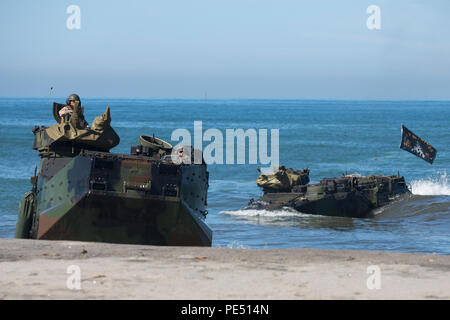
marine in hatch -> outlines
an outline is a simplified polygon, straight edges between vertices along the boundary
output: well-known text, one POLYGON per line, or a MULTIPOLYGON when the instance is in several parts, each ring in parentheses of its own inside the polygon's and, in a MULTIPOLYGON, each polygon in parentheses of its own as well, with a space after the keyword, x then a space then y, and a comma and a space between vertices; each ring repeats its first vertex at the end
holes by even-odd
POLYGON ((80 129, 84 129, 90 127, 84 117, 84 109, 81 104, 81 98, 76 94, 71 94, 66 100, 66 105, 55 103, 54 106, 54 114, 55 118, 59 124, 70 121, 76 128, 80 129))

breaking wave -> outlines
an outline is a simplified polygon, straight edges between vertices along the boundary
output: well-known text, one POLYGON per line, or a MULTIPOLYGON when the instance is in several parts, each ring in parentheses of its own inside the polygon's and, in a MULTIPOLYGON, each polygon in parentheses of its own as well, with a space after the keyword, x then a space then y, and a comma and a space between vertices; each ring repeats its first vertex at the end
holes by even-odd
POLYGON ((450 195, 450 181, 449 177, 446 172, 441 173, 437 176, 424 179, 415 180, 411 181, 411 190, 414 195, 450 195))

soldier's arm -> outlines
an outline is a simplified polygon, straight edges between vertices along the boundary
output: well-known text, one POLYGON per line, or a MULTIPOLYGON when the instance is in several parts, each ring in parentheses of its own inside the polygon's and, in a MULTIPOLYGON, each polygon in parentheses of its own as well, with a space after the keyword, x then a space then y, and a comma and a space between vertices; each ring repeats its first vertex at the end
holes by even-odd
POLYGON ((61 118, 61 123, 65 122, 64 121, 64 116, 68 115, 72 115, 73 111, 70 107, 66 106, 59 111, 59 115, 61 118))

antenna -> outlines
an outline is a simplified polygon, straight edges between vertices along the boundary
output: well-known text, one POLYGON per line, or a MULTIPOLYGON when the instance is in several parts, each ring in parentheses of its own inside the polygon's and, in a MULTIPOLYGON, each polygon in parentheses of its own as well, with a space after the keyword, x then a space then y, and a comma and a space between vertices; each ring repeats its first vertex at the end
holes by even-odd
POLYGON ((51 85, 48 97, 48 104, 51 104, 51 99, 54 87, 52 86, 51 85))

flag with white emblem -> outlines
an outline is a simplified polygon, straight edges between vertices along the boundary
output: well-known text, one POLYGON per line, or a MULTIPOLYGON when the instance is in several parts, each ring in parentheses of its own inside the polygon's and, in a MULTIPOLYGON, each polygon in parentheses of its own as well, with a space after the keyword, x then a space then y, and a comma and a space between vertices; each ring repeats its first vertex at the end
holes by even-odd
POLYGON ((400 148, 409 152, 415 155, 432 164, 436 156, 437 150, 428 143, 416 135, 411 131, 403 125, 401 130, 402 134, 402 139, 401 143, 400 148))

